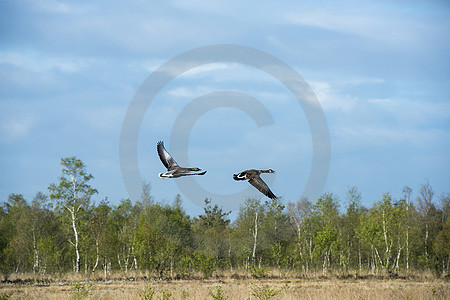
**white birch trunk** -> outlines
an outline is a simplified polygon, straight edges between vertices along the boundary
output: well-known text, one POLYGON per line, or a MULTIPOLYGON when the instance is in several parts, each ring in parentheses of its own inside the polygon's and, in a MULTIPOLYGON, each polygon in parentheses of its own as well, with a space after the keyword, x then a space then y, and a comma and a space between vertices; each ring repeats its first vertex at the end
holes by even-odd
POLYGON ((70 243, 74 246, 76 254, 76 258, 74 271, 78 273, 80 268, 80 262, 79 243, 79 238, 78 231, 76 225, 76 221, 75 208, 73 207, 67 207, 66 205, 66 210, 67 208, 71 215, 72 224, 72 228, 74 233, 74 242, 72 242, 70 243))
POLYGON ((99 261, 99 248, 98 237, 96 240, 96 261, 93 267, 92 272, 96 272, 95 271, 98 265, 99 261))
POLYGON ((395 270, 398 270, 399 266, 399 262, 402 248, 403 247, 399 247, 396 260, 395 270))
POLYGON ((406 215, 406 220, 407 224, 406 229, 406 265, 407 273, 409 270, 409 197, 407 198, 406 215))
MULTIPOLYGON (((135 270, 138 270, 138 262, 136 257, 137 256, 133 255, 134 262, 134 266, 135 270)), ((133 254, 134 254, 134 246, 132 246, 132 250, 133 254)))
POLYGON ((258 229, 258 213, 256 210, 255 215, 255 219, 254 230, 253 234, 254 240, 252 256, 252 260, 254 261, 255 260, 256 250, 257 243, 258 229))
POLYGON ((361 251, 359 243, 358 244, 358 258, 359 270, 361 273, 362 269, 361 256, 361 251))
POLYGON ((376 256, 377 257, 379 261, 381 266, 384 268, 385 268, 382 258, 380 256, 378 251, 376 247, 374 247, 375 252, 376 256))
POLYGON ((38 271, 39 267, 39 257, 37 247, 36 237, 35 230, 32 231, 33 237, 33 247, 34 261, 33 270, 35 274, 38 271))
POLYGON ((426 220, 426 226, 425 241, 425 255, 427 263, 428 263, 428 252, 427 248, 428 238, 429 233, 428 224, 428 220, 426 220))
POLYGON ((329 251, 325 251, 325 253, 323 261, 323 265, 322 270, 324 276, 326 273, 326 268, 327 256, 327 252, 329 251))
MULTIPOLYGON (((384 207, 382 211, 382 216, 383 232, 386 249, 385 248, 386 258, 385 268, 386 270, 389 266, 390 256, 390 250, 391 252, 389 245, 387 235, 386 223, 385 218, 385 212, 384 207)), ((378 255, 378 252, 377 253, 378 255)))
POLYGON ((104 264, 104 277, 106 281, 107 273, 107 261, 105 257, 104 264))
POLYGON ((117 257, 120 270, 122 271, 123 269, 120 257, 120 254, 117 254, 117 257))

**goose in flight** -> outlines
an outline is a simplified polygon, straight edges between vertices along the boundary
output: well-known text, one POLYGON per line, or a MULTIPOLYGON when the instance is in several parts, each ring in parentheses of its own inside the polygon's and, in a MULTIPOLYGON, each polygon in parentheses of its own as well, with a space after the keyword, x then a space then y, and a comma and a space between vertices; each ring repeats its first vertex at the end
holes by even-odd
POLYGON ((208 171, 203 171, 199 168, 188 168, 180 167, 177 163, 167 151, 164 147, 164 143, 160 140, 157 144, 157 151, 160 158, 162 162, 168 171, 163 173, 159 173, 158 176, 161 178, 175 178, 183 176, 194 175, 203 175, 208 171))
POLYGON ((277 198, 270 189, 264 181, 260 178, 260 174, 263 173, 275 173, 272 169, 264 170, 260 170, 250 169, 233 175, 233 179, 237 181, 245 180, 249 180, 248 182, 256 188, 262 193, 268 197, 272 199, 276 199, 277 198))

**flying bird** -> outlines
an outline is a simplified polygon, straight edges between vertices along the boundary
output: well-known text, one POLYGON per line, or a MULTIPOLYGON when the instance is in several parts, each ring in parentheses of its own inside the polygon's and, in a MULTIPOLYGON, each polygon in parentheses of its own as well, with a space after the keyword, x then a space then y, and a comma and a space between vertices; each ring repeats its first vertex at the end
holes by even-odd
POLYGON ((188 168, 180 167, 177 163, 164 147, 164 143, 160 140, 157 144, 157 151, 160 158, 164 166, 166 167, 168 171, 163 173, 158 173, 159 178, 175 178, 183 176, 194 175, 204 175, 208 171, 203 171, 199 168, 188 168))
POLYGON ((246 180, 252 185, 256 188, 262 193, 268 197, 272 199, 276 199, 277 198, 270 189, 264 181, 260 178, 260 174, 263 173, 275 173, 272 169, 264 170, 260 170, 250 169, 233 175, 233 179, 237 181, 246 180))

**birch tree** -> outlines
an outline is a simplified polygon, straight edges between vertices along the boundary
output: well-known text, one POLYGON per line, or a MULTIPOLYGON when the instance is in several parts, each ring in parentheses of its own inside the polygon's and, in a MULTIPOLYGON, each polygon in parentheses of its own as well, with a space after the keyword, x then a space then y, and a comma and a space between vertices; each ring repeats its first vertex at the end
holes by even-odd
POLYGON ((345 261, 344 259, 343 264, 344 269, 351 267, 356 268, 357 265, 359 271, 363 270, 362 269, 362 265, 361 244, 359 239, 356 233, 360 224, 360 218, 362 213, 361 200, 361 193, 356 187, 352 187, 347 191, 348 205, 347 210, 347 214, 343 216, 343 222, 342 227, 343 235, 342 235, 345 261))
POLYGON ((422 185, 419 191, 418 201, 419 222, 420 222, 423 253, 419 257, 419 261, 427 268, 431 269, 436 268, 436 258, 434 255, 432 247, 433 245, 433 241, 436 237, 441 229, 443 224, 443 212, 435 206, 433 199, 435 192, 428 182, 422 185))
POLYGON ((32 251, 31 235, 29 215, 30 215, 30 208, 22 194, 11 194, 8 198, 7 203, 5 203, 5 207, 8 214, 7 220, 9 231, 6 235, 8 236, 8 245, 6 251, 7 255, 6 260, 10 260, 9 263, 15 272, 22 272, 30 269, 29 258, 32 251))
POLYGON ((80 237, 79 222, 81 215, 85 213, 88 209, 90 204, 91 196, 97 193, 96 189, 92 188, 89 182, 94 178, 92 174, 87 173, 86 168, 83 162, 75 157, 68 157, 61 159, 61 165, 63 166, 62 173, 59 179, 59 184, 52 183, 49 187, 50 194, 50 198, 56 202, 57 206, 66 210, 69 214, 70 224, 66 225, 71 227, 73 234, 69 241, 69 243, 73 246, 75 253, 74 272, 80 272, 80 237))
POLYGON ((264 215, 264 209, 259 200, 251 198, 245 200, 244 204, 240 207, 239 214, 234 223, 234 238, 236 241, 236 251, 243 261, 243 264, 247 270, 251 264, 249 263, 255 264, 258 255, 260 242, 260 233, 261 221, 264 215))
POLYGON ((313 205, 307 198, 303 198, 294 203, 288 203, 288 211, 291 221, 294 225, 296 229, 297 234, 296 245, 296 254, 302 267, 303 271, 308 271, 311 263, 312 265, 313 238, 311 222, 312 218, 313 209, 313 205))
POLYGON ((434 241, 433 249, 442 265, 439 266, 441 270, 439 271, 449 273, 450 255, 450 218, 447 218, 446 222, 434 241))
MULTIPOLYGON (((135 238, 138 227, 139 218, 143 210, 143 205, 139 202, 133 205, 130 199, 124 199, 116 209, 112 213, 112 226, 114 233, 113 235, 116 239, 117 247, 115 255, 117 258, 117 262, 120 269, 127 272, 131 269, 138 270, 138 259, 136 255, 136 242, 135 238)), ((108 265, 112 261, 105 258, 104 265, 105 272, 107 272, 108 265)))
POLYGON ((48 196, 39 191, 35 196, 31 204, 29 216, 32 243, 33 255, 33 272, 37 272, 44 274, 46 271, 48 263, 45 261, 46 255, 41 248, 42 241, 47 239, 48 240, 52 238, 56 240, 57 237, 55 225, 56 223, 51 210, 52 206, 49 202, 48 196))
POLYGON ((316 244, 315 255, 317 259, 321 258, 322 266, 322 271, 324 275, 331 266, 332 258, 337 256, 339 248, 338 232, 340 223, 339 216, 338 203, 336 197, 330 193, 326 193, 320 198, 319 198, 314 206, 314 217, 319 227, 314 237, 314 241, 316 244))
MULTIPOLYGON (((104 249, 110 247, 113 240, 109 243, 105 241, 104 236, 108 234, 108 221, 110 218, 111 208, 108 204, 107 198, 103 199, 99 205, 91 208, 90 212, 89 221, 87 225, 87 229, 85 237, 85 241, 84 246, 86 256, 90 252, 90 261, 93 265, 91 271, 94 272, 97 268, 100 262, 100 258, 101 254, 105 252, 104 249)), ((85 267, 85 271, 87 274, 88 270, 87 264, 85 267)), ((85 258, 85 262, 88 262, 87 256, 85 258)))
POLYGON ((412 192, 412 190, 409 186, 405 186, 402 190, 403 194, 403 199, 406 203, 405 204, 405 210, 406 228, 406 232, 405 230, 406 236, 405 244, 406 248, 405 250, 406 252, 406 270, 409 271, 410 265, 409 261, 410 253, 410 214, 411 216, 410 207, 410 200, 412 192))
POLYGON ((434 204, 432 200, 434 196, 434 191, 428 182, 422 185, 419 191, 419 195, 417 200, 418 204, 418 210, 422 221, 424 225, 423 227, 424 231, 423 238, 424 251, 423 255, 423 259, 428 266, 430 255, 430 248, 431 248, 429 236, 430 236, 430 217, 433 213, 435 209, 434 204))

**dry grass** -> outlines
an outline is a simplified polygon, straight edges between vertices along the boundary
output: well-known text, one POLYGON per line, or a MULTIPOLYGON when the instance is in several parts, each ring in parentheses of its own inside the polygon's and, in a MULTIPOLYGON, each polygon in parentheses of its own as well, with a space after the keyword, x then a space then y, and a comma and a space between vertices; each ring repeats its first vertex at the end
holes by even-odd
POLYGON ((394 279, 390 280, 382 279, 322 279, 318 278, 304 279, 266 279, 262 280, 248 279, 236 279, 226 278, 222 280, 187 280, 159 281, 141 280, 132 282, 128 281, 90 282, 81 281, 77 282, 63 282, 47 284, 0 284, 0 298, 19 299, 121 299, 121 300, 142 298, 149 286, 155 293, 153 299, 163 299, 163 293, 172 295, 169 299, 214 299, 210 294, 217 292, 217 287, 221 287, 225 299, 257 299, 255 292, 262 293, 264 287, 276 291, 281 291, 278 295, 270 299, 450 299, 450 286, 448 281, 428 278, 410 279, 394 279))

